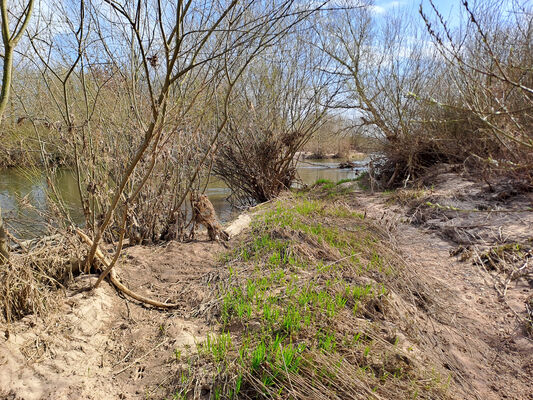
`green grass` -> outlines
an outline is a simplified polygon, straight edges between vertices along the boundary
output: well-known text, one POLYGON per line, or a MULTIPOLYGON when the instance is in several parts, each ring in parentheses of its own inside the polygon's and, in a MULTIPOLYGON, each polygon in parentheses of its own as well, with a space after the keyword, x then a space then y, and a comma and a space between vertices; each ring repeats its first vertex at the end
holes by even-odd
POLYGON ((333 184, 332 180, 321 178, 316 180, 313 186, 324 185, 328 185, 333 184))
POLYGON ((438 392, 438 384, 420 372, 413 373, 392 356, 397 350, 397 344, 379 338, 379 329, 370 318, 381 318, 378 310, 386 310, 387 282, 395 277, 400 267, 395 256, 383 240, 387 236, 361 213, 325 199, 311 199, 303 196, 279 199, 257 215, 252 223, 252 234, 223 259, 229 272, 228 279, 219 285, 219 333, 210 334, 199 348, 202 359, 216 370, 212 394, 214 398, 264 397, 271 398, 289 398, 291 393, 308 390, 302 382, 327 388, 323 396, 329 397, 327 390, 342 398, 344 389, 351 394, 402 390, 401 398, 413 398, 424 390, 432 396, 438 392), (350 380, 350 388, 346 389, 345 376, 357 376, 357 380, 350 380), (412 386, 406 390, 406 381, 412 386))
POLYGON ((357 178, 344 178, 346 179, 342 179, 336 182, 336 185, 340 185, 344 183, 353 182, 357 181, 359 179, 357 178))
POLYGON ((353 189, 349 187, 341 187, 340 184, 348 182, 358 181, 358 177, 354 179, 343 179, 336 182, 326 179, 318 179, 311 188, 318 189, 321 193, 321 197, 326 197, 331 199, 336 197, 350 193, 353 189))

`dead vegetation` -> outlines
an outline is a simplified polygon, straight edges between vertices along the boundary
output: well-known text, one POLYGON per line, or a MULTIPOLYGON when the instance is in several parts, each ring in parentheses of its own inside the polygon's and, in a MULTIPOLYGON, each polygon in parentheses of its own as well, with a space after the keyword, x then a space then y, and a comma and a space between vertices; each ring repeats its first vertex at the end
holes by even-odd
MULTIPOLYGON (((122 293, 142 303, 163 309, 176 308, 178 304, 159 301, 133 291, 122 283, 114 268, 119 258, 110 259, 99 246, 96 251, 96 261, 90 270, 85 269, 88 250, 94 243, 81 229, 75 228, 75 235, 57 234, 41 238, 17 243, 11 256, 0 268, 0 307, 2 319, 6 322, 11 323, 30 314, 45 316, 50 310, 50 306, 56 303, 59 299, 58 289, 66 289, 73 278, 83 273, 98 273, 99 277, 92 287, 94 290, 108 276, 111 283, 122 293)), ((193 238, 198 224, 204 225, 208 232, 208 236, 211 241, 228 241, 228 236, 217 220, 213 206, 205 195, 198 195, 191 199, 194 212, 192 217, 191 238, 193 238)), ((118 246, 122 250, 122 238, 118 246)))
POLYGON ((210 240, 217 240, 226 241, 229 239, 229 235, 225 232, 219 222, 214 208, 208 197, 204 194, 191 193, 190 198, 192 209, 192 224, 190 238, 194 238, 194 233, 196 229, 196 224, 202 224, 207 230, 210 240))
POLYGON ((34 241, 26 247, 20 248, 18 253, 12 253, 9 261, 0 268, 0 316, 4 322, 10 323, 30 314, 45 316, 61 298, 61 293, 58 289, 64 289, 73 277, 78 275, 81 271, 81 243, 72 237, 68 238, 62 235, 53 236, 34 241))

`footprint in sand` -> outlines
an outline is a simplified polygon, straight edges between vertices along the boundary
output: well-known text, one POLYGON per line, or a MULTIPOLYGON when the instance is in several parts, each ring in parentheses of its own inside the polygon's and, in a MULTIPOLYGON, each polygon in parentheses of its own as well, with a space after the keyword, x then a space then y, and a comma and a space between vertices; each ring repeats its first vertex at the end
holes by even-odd
POLYGON ((145 367, 143 366, 139 366, 137 369, 134 380, 138 380, 143 378, 144 376, 145 367))

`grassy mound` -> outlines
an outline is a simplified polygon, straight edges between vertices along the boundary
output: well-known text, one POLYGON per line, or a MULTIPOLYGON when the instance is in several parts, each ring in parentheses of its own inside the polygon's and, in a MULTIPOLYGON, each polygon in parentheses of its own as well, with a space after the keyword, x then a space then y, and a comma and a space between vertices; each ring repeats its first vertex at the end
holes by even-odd
POLYGON ((390 398, 446 398, 446 377, 417 359, 415 340, 407 335, 414 330, 414 300, 424 298, 402 273, 405 268, 391 241, 391 232, 348 207, 341 199, 344 188, 326 183, 327 187, 317 184, 310 193, 288 195, 263 207, 253 221, 250 234, 230 253, 225 256, 224 263, 229 272, 228 277, 218 288, 218 320, 220 329, 199 346, 199 356, 182 375, 174 398, 189 398, 194 382, 210 380, 212 398, 296 398, 333 399, 390 398))

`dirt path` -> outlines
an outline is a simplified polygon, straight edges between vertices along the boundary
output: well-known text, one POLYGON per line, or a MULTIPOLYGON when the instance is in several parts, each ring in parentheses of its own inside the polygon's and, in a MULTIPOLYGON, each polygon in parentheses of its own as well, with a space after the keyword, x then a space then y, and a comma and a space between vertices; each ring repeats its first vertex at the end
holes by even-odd
POLYGON ((454 395, 467 399, 511 399, 522 400, 533 399, 533 341, 527 337, 521 324, 515 315, 522 313, 524 300, 531 291, 530 285, 522 280, 510 288, 504 302, 494 288, 492 276, 479 267, 450 256, 450 252, 456 247, 455 243, 445 240, 437 233, 402 222, 405 218, 405 208, 388 205, 383 195, 355 194, 354 206, 365 209, 370 216, 388 223, 397 223, 398 243, 401 252, 415 269, 411 272, 429 288, 434 305, 426 314, 431 316, 421 331, 428 334, 426 342, 427 350, 434 353, 453 374, 457 387, 451 386, 454 395))

